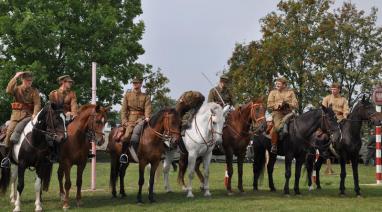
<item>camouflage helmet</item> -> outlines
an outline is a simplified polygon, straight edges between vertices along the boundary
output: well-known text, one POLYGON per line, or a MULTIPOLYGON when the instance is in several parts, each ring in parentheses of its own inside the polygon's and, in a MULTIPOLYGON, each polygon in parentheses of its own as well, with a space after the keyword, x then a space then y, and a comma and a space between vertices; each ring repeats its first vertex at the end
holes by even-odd
POLYGON ((59 84, 62 84, 64 82, 72 82, 73 83, 74 82, 70 76, 68 75, 64 75, 59 77, 58 76, 57 80, 59 84))
POLYGON ((21 76, 22 79, 25 80, 33 80, 33 76, 32 72, 28 71, 25 71, 21 76))

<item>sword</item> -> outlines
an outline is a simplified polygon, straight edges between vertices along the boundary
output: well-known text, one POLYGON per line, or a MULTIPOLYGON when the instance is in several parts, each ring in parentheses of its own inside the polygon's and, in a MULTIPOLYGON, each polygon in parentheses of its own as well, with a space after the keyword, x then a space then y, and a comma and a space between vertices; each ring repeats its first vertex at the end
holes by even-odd
POLYGON ((218 96, 225 107, 226 104, 221 96, 219 92, 214 85, 206 75, 202 72, 201 73, 207 80, 211 85, 215 91, 218 95, 218 96))

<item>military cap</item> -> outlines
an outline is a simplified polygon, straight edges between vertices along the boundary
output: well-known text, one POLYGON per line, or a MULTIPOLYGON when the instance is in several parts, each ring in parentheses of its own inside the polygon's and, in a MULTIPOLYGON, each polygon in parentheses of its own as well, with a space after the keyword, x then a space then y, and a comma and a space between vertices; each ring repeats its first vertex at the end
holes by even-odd
POLYGON ((59 84, 63 84, 62 83, 67 81, 72 82, 74 82, 70 76, 68 75, 64 75, 59 77, 58 76, 57 80, 59 84))
POLYGON ((134 77, 132 81, 134 83, 142 83, 143 79, 144 78, 140 77, 136 76, 138 77, 134 77))
POLYGON ((340 84, 336 82, 333 82, 330 87, 331 88, 336 88, 340 89, 340 84))
POLYGON ((278 77, 280 78, 276 79, 276 83, 277 81, 282 83, 284 84, 287 84, 288 81, 287 80, 285 77, 278 77))
POLYGON ((229 77, 225 74, 224 74, 220 76, 220 81, 229 81, 229 77))
POLYGON ((33 75, 32 72, 28 71, 24 72, 23 73, 21 76, 22 79, 28 80, 32 80, 33 79, 33 75))

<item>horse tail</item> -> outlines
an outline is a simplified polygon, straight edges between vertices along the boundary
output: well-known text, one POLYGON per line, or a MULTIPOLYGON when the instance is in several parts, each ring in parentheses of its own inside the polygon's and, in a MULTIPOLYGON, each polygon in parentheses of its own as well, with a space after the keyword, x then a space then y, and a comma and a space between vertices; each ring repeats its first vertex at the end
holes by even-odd
POLYGON ((0 192, 1 194, 5 194, 10 183, 11 173, 11 169, 9 168, 1 168, 1 172, 0 185, 0 192))
POLYGON ((188 161, 188 153, 183 154, 182 152, 180 155, 179 161, 179 165, 178 180, 177 178, 178 184, 179 184, 183 186, 185 186, 184 177, 185 174, 187 169, 188 161))
POLYGON ((42 181, 42 190, 44 191, 48 191, 52 174, 52 169, 53 165, 52 163, 48 161, 45 161, 40 164, 40 170, 38 174, 42 181))
POLYGON ((258 179, 259 177, 264 175, 265 168, 267 160, 266 153, 266 146, 264 142, 266 142, 266 141, 265 137, 261 136, 258 136, 257 139, 255 137, 253 144, 253 152, 254 156, 253 167, 253 173, 255 174, 255 178, 258 179))

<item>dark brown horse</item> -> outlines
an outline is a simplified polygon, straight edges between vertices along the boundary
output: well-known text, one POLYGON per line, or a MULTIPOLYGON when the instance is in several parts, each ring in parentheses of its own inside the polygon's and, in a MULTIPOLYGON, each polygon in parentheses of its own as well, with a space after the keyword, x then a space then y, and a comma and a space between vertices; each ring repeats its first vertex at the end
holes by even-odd
MULTIPOLYGON (((253 101, 238 107, 233 111, 230 112, 226 118, 225 126, 223 130, 223 146, 226 157, 226 161, 228 176, 228 180, 226 184, 226 188, 229 194, 232 194, 231 181, 233 173, 233 155, 237 156, 238 172, 238 188, 240 192, 244 192, 242 183, 243 167, 243 163, 245 158, 246 150, 252 135, 264 131, 266 126, 265 117, 265 108, 261 99, 253 101), (254 131, 251 131, 251 125, 253 124, 254 131)), ((180 159, 179 166, 179 173, 178 182, 184 185, 184 181, 183 179, 184 173, 182 173, 184 169, 180 159)), ((205 181, 204 180, 199 168, 201 161, 198 160, 195 170, 201 182, 205 181)))
MULTIPOLYGON (((178 113, 173 109, 162 109, 162 110, 153 115, 145 126, 142 133, 138 147, 137 154, 139 166, 139 192, 137 196, 137 202, 142 204, 142 186, 144 182, 144 170, 147 164, 151 164, 150 179, 149 200, 154 203, 153 189, 155 172, 166 149, 164 142, 164 140, 170 140, 170 144, 175 145, 180 138, 180 118, 178 113)), ((128 150, 128 164, 120 164, 119 160, 122 150, 122 144, 118 140, 119 128, 113 128, 109 136, 108 148, 111 158, 110 185, 112 188, 112 193, 113 197, 116 197, 116 182, 119 175, 120 181, 120 196, 126 196, 124 188, 124 178, 126 170, 130 162, 136 162, 128 150)))
POLYGON ((96 142, 97 145, 101 145, 104 141, 103 135, 103 129, 107 118, 106 114, 108 109, 97 105, 88 104, 81 107, 76 118, 68 125, 68 139, 61 147, 58 172, 57 170, 60 189, 60 194, 63 201, 63 208, 65 209, 69 208, 69 191, 71 187, 70 172, 72 166, 77 164, 77 179, 76 183, 77 187, 77 193, 76 197, 77 201, 77 206, 80 206, 81 202, 81 197, 82 175, 88 159, 89 148, 91 147, 91 142, 96 142), (65 174, 65 190, 64 192, 63 179, 65 174))

